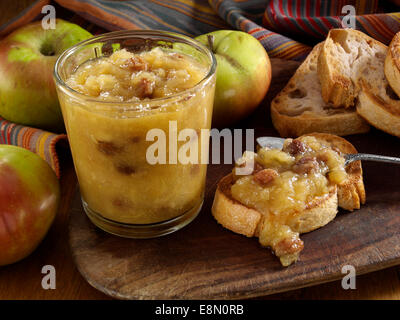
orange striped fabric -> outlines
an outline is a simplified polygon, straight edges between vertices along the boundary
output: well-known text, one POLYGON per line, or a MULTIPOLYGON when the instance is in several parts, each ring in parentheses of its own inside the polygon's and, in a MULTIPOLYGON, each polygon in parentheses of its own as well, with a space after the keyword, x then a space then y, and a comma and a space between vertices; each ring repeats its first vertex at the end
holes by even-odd
POLYGON ((67 136, 64 134, 55 134, 34 128, 16 124, 0 118, 0 144, 7 144, 19 146, 27 149, 37 154, 45 160, 53 169, 58 177, 60 177, 60 165, 57 153, 57 147, 62 145, 67 146, 67 136))

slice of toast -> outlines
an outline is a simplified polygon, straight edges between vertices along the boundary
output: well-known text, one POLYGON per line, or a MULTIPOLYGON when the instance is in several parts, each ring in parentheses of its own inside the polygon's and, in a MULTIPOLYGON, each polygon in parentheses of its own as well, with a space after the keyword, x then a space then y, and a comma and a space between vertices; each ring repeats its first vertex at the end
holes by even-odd
POLYGON ((314 47, 312 51, 306 59, 297 70, 282 91, 272 100, 271 107, 271 115, 273 124, 281 136, 286 137, 296 137, 307 133, 316 132, 321 132, 333 134, 341 136, 367 132, 370 126, 356 113, 355 109, 335 108, 330 104, 324 102, 321 93, 321 87, 318 79, 317 70, 317 62, 323 42, 314 47))
MULTIPOLYGON (((233 198, 231 192, 231 187, 235 181, 231 173, 220 180, 215 196, 212 212, 217 221, 226 228, 236 233, 244 235, 248 237, 259 236, 260 230, 260 225, 263 214, 256 210, 245 206, 233 198)), ((337 187, 333 185, 327 197, 316 199, 307 206, 308 209, 293 217, 289 223, 293 230, 300 233, 304 233, 312 231, 320 227, 325 225, 335 217, 338 205, 337 198, 337 187)))
MULTIPOLYGON (((330 185, 329 192, 323 197, 314 198, 303 211, 290 216, 284 225, 277 228, 273 214, 264 213, 248 207, 234 199, 231 192, 231 188, 234 183, 232 174, 223 177, 218 184, 212 208, 212 213, 215 219, 224 227, 234 232, 250 237, 259 237, 260 244, 270 247, 281 260, 282 265, 287 266, 296 261, 303 246, 303 242, 299 239, 299 234, 312 231, 325 225, 335 218, 338 205, 346 209, 351 210, 359 208, 361 203, 365 203, 365 192, 362 177, 362 170, 360 160, 348 166, 346 170, 348 177, 340 186, 330 185), (271 240, 271 234, 276 237, 276 241, 271 240)), ((357 150, 348 142, 342 138, 328 134, 316 133, 311 135, 329 144, 343 153, 353 153, 357 150)))
POLYGON ((357 106, 357 112, 368 122, 375 127, 383 131, 398 137, 400 137, 400 99, 393 90, 386 78, 385 73, 385 66, 386 60, 380 59, 376 59, 375 64, 363 70, 363 77, 360 82, 361 90, 358 97, 357 106))
POLYGON ((387 46, 361 32, 353 29, 331 29, 322 47, 318 60, 318 74, 321 85, 321 90, 322 96, 325 102, 330 103, 335 107, 344 107, 346 108, 354 106, 360 90, 360 80, 365 77, 363 70, 374 66, 384 60, 386 56, 387 46))
POLYGON ((400 32, 398 32, 393 38, 389 46, 385 61, 384 67, 384 71, 386 78, 394 92, 400 97, 400 32))
POLYGON ((386 81, 386 89, 384 89, 385 85, 381 84, 379 89, 371 87, 367 82, 362 85, 362 90, 359 95, 357 106, 357 112, 368 122, 375 127, 385 132, 395 136, 400 137, 400 100, 396 97, 392 98, 386 94, 386 90, 390 90, 386 81), (378 93, 382 91, 382 95, 378 93))

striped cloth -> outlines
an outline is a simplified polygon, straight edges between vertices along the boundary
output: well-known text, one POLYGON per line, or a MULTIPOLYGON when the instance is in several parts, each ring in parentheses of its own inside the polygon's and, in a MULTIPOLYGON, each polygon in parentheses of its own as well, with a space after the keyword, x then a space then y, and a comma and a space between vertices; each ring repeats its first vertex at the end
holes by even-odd
POLYGON ((25 126, 15 124, 0 118, 0 144, 8 144, 22 147, 34 152, 47 161, 56 173, 57 177, 60 177, 60 168, 59 161, 56 150, 57 145, 67 141, 65 134, 56 134, 25 126))
POLYGON ((284 59, 302 60, 307 56, 311 49, 310 47, 281 34, 266 29, 262 24, 263 17, 266 10, 268 1, 263 0, 245 1, 217 0, 209 0, 210 4, 216 12, 234 28, 240 30, 247 32, 257 38, 263 45, 266 49, 270 57, 278 57, 284 59))
MULTIPOLYGON (((292 1, 286 0, 279 3, 276 1, 269 1, 263 17, 263 22, 264 26, 272 30, 303 37, 312 37, 318 39, 324 39, 331 28, 342 28, 342 8, 346 5, 350 5, 354 6, 356 14, 355 19, 356 26, 355 28, 386 44, 390 42, 396 32, 400 31, 400 12, 383 13, 383 7, 378 6, 379 0, 340 0, 292 1)), ((400 7, 396 9, 400 11, 400 7)))
POLYGON ((299 38, 313 44, 325 38, 330 28, 341 28, 343 16, 342 11, 343 6, 350 5, 355 7, 356 29, 360 30, 382 42, 388 44, 396 32, 400 31, 400 7, 391 4, 387 1, 369 0, 317 0, 313 1, 307 0, 257 0, 253 1, 239 0, 210 0, 210 5, 234 28, 248 32, 261 41, 271 57, 275 57, 302 61, 310 53, 311 47, 292 39, 299 38), (383 13, 383 9, 396 11, 390 13, 383 13))
MULTIPOLYGON (((76 13, 91 22, 107 30, 132 29, 156 29, 172 31, 193 36, 224 28, 232 27, 250 33, 261 41, 271 57, 299 60, 303 60, 310 50, 311 45, 325 37, 330 28, 342 27, 342 8, 346 5, 354 6, 356 13, 356 28, 387 44, 396 32, 400 30, 400 8, 394 4, 399 1, 358 0, 207 0, 54 0, 53 2, 76 13), (298 40, 307 40, 305 44, 298 40)), ((7 24, 0 26, 0 35, 5 33, 37 16, 40 12, 40 7, 46 4, 51 0, 35 0, 32 4, 7 24)))
MULTIPOLYGON (((257 38, 266 49, 270 57, 276 57, 301 61, 307 56, 313 44, 325 37, 330 28, 340 27, 343 16, 341 10, 344 5, 353 5, 356 10, 356 28, 387 44, 396 32, 400 31, 400 9, 394 4, 400 0, 384 1, 370 0, 246 0, 55 0, 32 0, 32 4, 9 22, 0 26, 0 37, 40 15, 41 7, 49 3, 57 6, 57 16, 79 23, 93 33, 100 33, 106 30, 135 29, 155 29, 172 31, 193 36, 221 29, 233 28, 247 32, 257 38), (68 15, 58 14, 66 9, 70 10, 68 15), (71 12, 77 14, 81 18, 71 17, 71 12)), ((64 135, 57 135, 39 130, 12 124, 0 118, 1 132, 0 142, 20 145, 37 153, 48 162, 59 175, 59 163, 56 152, 56 144, 67 139, 64 135)))
POLYGON ((155 29, 173 31, 190 36, 194 36, 213 31, 217 29, 225 29, 230 27, 213 11, 206 0, 127 0, 123 1, 95 0, 54 0, 60 5, 73 11, 92 22, 108 30, 133 29, 155 29))

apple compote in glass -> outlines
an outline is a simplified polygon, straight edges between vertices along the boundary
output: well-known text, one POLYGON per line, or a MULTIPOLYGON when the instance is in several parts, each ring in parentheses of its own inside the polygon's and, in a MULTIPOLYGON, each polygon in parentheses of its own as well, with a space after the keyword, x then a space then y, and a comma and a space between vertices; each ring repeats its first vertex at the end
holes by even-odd
POLYGON ((85 212, 95 225, 108 232, 126 237, 143 238, 159 236, 178 230, 196 217, 203 203, 206 172, 206 163, 203 159, 208 159, 208 137, 201 136, 202 129, 210 129, 215 86, 215 59, 207 48, 194 40, 177 34, 157 31, 120 31, 93 38, 67 50, 58 60, 55 67, 55 76, 58 94, 78 179, 85 212))

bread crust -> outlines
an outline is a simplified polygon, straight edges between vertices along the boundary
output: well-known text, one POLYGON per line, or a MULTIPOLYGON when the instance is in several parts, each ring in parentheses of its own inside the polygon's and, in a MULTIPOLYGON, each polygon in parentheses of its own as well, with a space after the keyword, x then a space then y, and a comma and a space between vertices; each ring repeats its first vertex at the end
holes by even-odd
POLYGON ((345 136, 349 135, 365 133, 369 131, 370 127, 367 121, 361 117, 355 110, 348 113, 338 114, 334 116, 323 117, 313 116, 290 117, 279 112, 276 107, 271 106, 271 116, 273 124, 281 137, 295 137, 314 132, 319 132, 333 134, 340 136, 345 136))
POLYGON ((236 233, 251 237, 255 236, 262 218, 262 214, 258 211, 245 206, 233 198, 231 192, 231 187, 233 184, 233 178, 231 173, 220 180, 217 187, 212 208, 212 213, 215 219, 224 227, 236 233))
POLYGON ((316 132, 320 132, 329 133, 341 136, 369 132, 369 124, 357 114, 355 109, 335 108, 323 101, 321 94, 321 88, 317 74, 317 62, 323 42, 315 46, 312 51, 283 89, 272 101, 271 106, 271 117, 274 126, 282 137, 296 137, 307 133, 316 132), (291 98, 296 91, 308 94, 301 98, 291 98))
POLYGON ((357 108, 357 112, 367 121, 372 125, 381 130, 385 132, 395 136, 400 137, 400 101, 396 101, 390 104, 386 102, 373 93, 371 91, 367 85, 363 85, 363 88, 358 98, 357 108))
POLYGON ((385 75, 391 87, 398 96, 400 96, 400 32, 398 32, 393 38, 389 46, 385 61, 384 68, 385 75))

